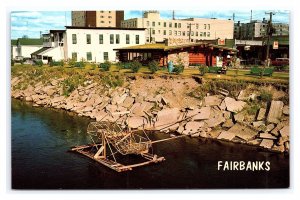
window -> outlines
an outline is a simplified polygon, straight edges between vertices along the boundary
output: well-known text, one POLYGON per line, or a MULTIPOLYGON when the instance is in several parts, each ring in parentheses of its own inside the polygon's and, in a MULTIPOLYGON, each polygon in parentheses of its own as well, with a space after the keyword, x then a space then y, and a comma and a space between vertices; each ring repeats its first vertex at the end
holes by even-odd
POLYGON ((158 30, 158 34, 162 33, 160 32, 162 31, 158 30))
POLYGON ((178 31, 178 36, 181 36, 181 31, 178 31))
POLYGON ((210 37, 210 32, 207 32, 207 37, 210 37))
POLYGON ((187 36, 190 36, 190 32, 188 30, 187 32, 187 36))
POLYGON ((177 31, 174 31, 174 35, 177 36, 177 31))
POLYGON ((76 34, 72 34, 72 44, 77 44, 77 38, 76 34))
POLYGON ((136 35, 136 39, 135 37, 136 40, 136 44, 139 44, 139 35, 136 35))
POLYGON ((203 36, 203 32, 200 32, 199 35, 201 38, 203 36))
POLYGON ((206 32, 203 32, 203 36, 206 37, 206 32))
POLYGON ((153 28, 152 33, 154 36, 155 34, 155 30, 153 28))
POLYGON ((149 21, 145 22, 147 23, 147 26, 149 26, 149 21))
POLYGON ((169 30, 169 35, 172 35, 172 30, 169 30))
POLYGON ((103 34, 100 34, 99 37, 99 44, 103 44, 103 34))
POLYGON ((110 60, 109 59, 108 52, 104 52, 103 54, 105 62, 106 61, 110 60))
POLYGON ((174 23, 174 27, 177 28, 177 23, 174 23))
POLYGON ((178 28, 181 28, 181 23, 178 23, 178 28))
POLYGON ((161 22, 158 22, 158 26, 162 25, 161 24, 161 22))
POLYGON ((185 31, 184 32, 183 30, 182 35, 185 36, 185 31))
POLYGON ((86 40, 87 44, 91 44, 91 35, 89 34, 86 35, 86 40))
POLYGON ((155 22, 153 20, 152 25, 154 28, 155 26, 155 22))
POLYGON ((166 35, 166 30, 164 30, 163 33, 163 35, 166 35))
POLYGON ((206 29, 206 24, 204 24, 204 29, 206 29))
POLYGON ((194 32, 192 30, 191 32, 191 36, 194 36, 194 32))
POLYGON ((198 32, 196 32, 196 36, 198 36, 198 32))
POLYGON ((169 27, 171 28, 172 27, 172 23, 170 21, 169 23, 169 27))
POLYGON ((112 16, 108 16, 108 18, 112 18, 112 16))
POLYGON ((92 60, 92 53, 91 52, 87 52, 86 57, 87 55, 87 59, 88 61, 92 60))
POLYGON ((77 61, 77 52, 72 52, 72 60, 77 61))
POLYGON ((126 44, 130 44, 130 35, 128 34, 126 34, 126 44))
POLYGON ((210 24, 208 24, 208 30, 210 30, 210 24))
POLYGON ((166 27, 166 22, 164 22, 164 27, 166 27))
POLYGON ((120 35, 118 34, 116 34, 116 44, 119 44, 120 42, 120 35))
POLYGON ((104 16, 100 16, 100 18, 104 18, 104 16))
POLYGON ((110 34, 110 44, 114 44, 114 35, 112 34, 110 34))
POLYGON ((196 29, 200 28, 199 27, 199 24, 196 24, 196 29))

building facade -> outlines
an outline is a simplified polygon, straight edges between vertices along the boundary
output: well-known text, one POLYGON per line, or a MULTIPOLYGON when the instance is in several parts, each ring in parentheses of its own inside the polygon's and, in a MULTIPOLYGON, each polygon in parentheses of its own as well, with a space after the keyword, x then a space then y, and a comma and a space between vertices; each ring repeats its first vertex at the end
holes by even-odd
MULTIPOLYGON (((261 20, 263 21, 257 20, 253 20, 249 23, 241 23, 239 22, 234 24, 234 35, 235 39, 251 40, 252 39, 262 37, 266 37, 267 35, 268 25, 268 21, 265 19, 261 20)), ((271 35, 276 36, 289 35, 289 24, 281 23, 272 23, 272 26, 275 30, 275 32, 271 35)))
POLYGON ((43 35, 44 40, 43 47, 32 54, 32 58, 41 59, 45 64, 51 61, 66 60, 72 59, 75 61, 83 61, 99 63, 106 61, 117 62, 118 58, 117 51, 113 50, 113 49, 135 45, 145 44, 145 29, 127 29, 104 27, 100 28, 94 27, 80 27, 66 26, 66 30, 52 30, 47 34, 43 35))
POLYGON ((233 37, 234 22, 231 20, 211 19, 199 18, 177 19, 161 19, 158 11, 148 11, 144 13, 142 18, 134 18, 125 20, 121 22, 121 27, 126 28, 146 28, 146 42, 149 43, 157 42, 161 42, 169 38, 175 38, 188 39, 193 42, 200 40, 211 40, 220 38, 223 39, 232 39, 233 37))
POLYGON ((11 57, 12 59, 16 59, 17 57, 22 58, 30 58, 32 53, 37 50, 41 48, 43 45, 42 39, 38 38, 19 38, 19 39, 11 41, 11 57))
POLYGON ((72 11, 71 16, 72 14, 72 26, 89 27, 115 27, 120 28, 121 26, 121 21, 124 20, 124 11, 114 11, 102 10, 100 11, 72 11))

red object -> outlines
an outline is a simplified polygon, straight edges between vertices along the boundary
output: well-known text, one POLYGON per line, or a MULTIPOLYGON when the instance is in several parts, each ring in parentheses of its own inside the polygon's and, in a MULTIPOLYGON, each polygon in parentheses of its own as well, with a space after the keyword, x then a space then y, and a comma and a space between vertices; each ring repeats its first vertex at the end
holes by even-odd
POLYGON ((274 66, 284 66, 289 65, 289 58, 276 58, 276 59, 271 61, 271 65, 274 66))

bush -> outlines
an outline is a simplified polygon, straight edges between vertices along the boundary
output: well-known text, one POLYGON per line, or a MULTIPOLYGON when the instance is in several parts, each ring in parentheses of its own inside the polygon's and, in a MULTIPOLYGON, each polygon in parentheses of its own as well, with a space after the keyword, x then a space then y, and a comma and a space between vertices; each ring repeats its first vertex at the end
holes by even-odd
POLYGON ((208 72, 208 67, 203 65, 200 65, 198 68, 200 72, 200 75, 203 76, 204 74, 208 72))
POLYGON ((99 68, 100 66, 100 70, 101 69, 104 71, 109 71, 110 67, 111 67, 111 63, 108 61, 103 62, 105 63, 100 63, 99 68))
POLYGON ((93 63, 92 65, 91 63, 91 69, 94 70, 95 70, 97 66, 95 66, 97 65, 93 63))
POLYGON ((14 62, 15 63, 13 59, 11 59, 11 66, 14 66, 14 62))
POLYGON ((64 62, 62 60, 60 61, 51 61, 49 65, 52 66, 64 66, 64 62))
POLYGON ((84 61, 79 61, 81 62, 75 62, 75 65, 74 66, 78 68, 85 68, 86 64, 84 61))
POLYGON ((73 59, 69 59, 71 60, 68 60, 68 66, 71 67, 75 67, 76 63, 77 62, 73 59))
POLYGON ((35 65, 40 67, 44 65, 43 64, 42 60, 35 60, 34 62, 34 66, 35 65))
POLYGON ((133 61, 130 65, 130 68, 134 74, 135 73, 139 71, 138 70, 142 67, 142 64, 141 63, 137 61, 133 61))
POLYGON ((268 102, 272 101, 272 95, 269 91, 263 90, 262 90, 260 94, 259 99, 260 100, 264 102, 268 102))
POLYGON ((113 75, 109 73, 109 75, 106 75, 101 79, 103 83, 104 84, 108 85, 110 87, 115 88, 119 86, 122 86, 124 82, 124 80, 123 76, 117 75, 113 75))
POLYGON ((159 67, 159 63, 156 61, 151 61, 149 64, 149 69, 153 75, 156 71, 158 71, 159 67))
POLYGON ((174 67, 173 72, 177 74, 179 74, 183 72, 184 70, 184 66, 181 64, 177 65, 174 65, 174 67))

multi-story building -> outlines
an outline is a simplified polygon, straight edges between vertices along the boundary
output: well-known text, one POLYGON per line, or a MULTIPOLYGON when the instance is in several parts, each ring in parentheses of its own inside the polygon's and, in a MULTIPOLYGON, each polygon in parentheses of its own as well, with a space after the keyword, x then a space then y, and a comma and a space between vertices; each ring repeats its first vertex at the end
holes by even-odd
MULTIPOLYGON (((256 20, 252 20, 251 22, 247 23, 241 23, 239 22, 235 24, 234 31, 234 37, 237 39, 253 39, 267 36, 268 25, 268 21, 264 18, 262 21, 256 20)), ((289 25, 284 23, 272 23, 272 25, 275 30, 275 31, 272 35, 274 36, 289 35, 289 25)))
POLYGON ((200 40, 228 39, 233 39, 233 35, 234 23, 232 20, 228 20, 199 18, 177 19, 164 19, 160 18, 160 13, 157 11, 148 11, 144 13, 142 18, 134 18, 125 20, 121 22, 121 27, 128 28, 146 28, 146 42, 161 42, 169 38, 176 38, 187 39, 193 42, 200 40))
POLYGON ((80 61, 82 60, 90 62, 95 62, 97 63, 106 61, 116 62, 118 59, 117 51, 113 50, 134 45, 145 44, 145 29, 137 28, 123 28, 101 27, 82 27, 66 26, 66 30, 51 30, 49 34, 44 34, 44 46, 31 56, 36 58, 41 59, 46 63, 52 60, 65 60, 72 59, 75 61, 80 61))
POLYGON ((117 28, 121 27, 121 21, 124 20, 124 11, 114 11, 102 10, 100 11, 72 11, 72 26, 91 27, 117 27, 117 28))

